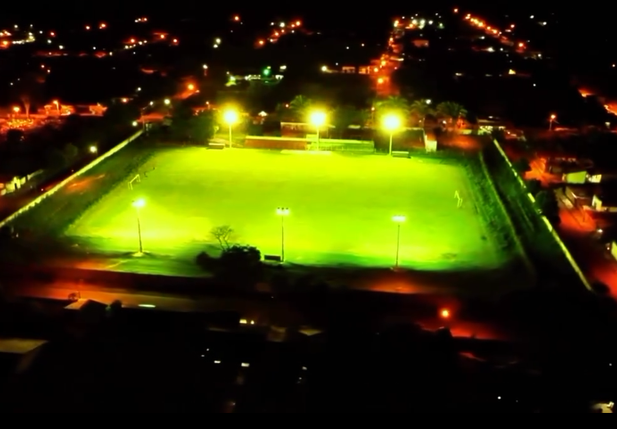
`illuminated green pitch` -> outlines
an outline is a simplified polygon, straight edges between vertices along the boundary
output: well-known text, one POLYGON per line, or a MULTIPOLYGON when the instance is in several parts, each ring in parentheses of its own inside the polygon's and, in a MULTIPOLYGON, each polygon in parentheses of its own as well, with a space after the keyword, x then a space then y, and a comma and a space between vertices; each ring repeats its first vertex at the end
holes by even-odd
POLYGON ((192 260, 202 250, 214 251, 216 243, 209 233, 214 226, 229 225, 235 232, 235 242, 256 246, 265 255, 281 255, 283 243, 286 262, 309 265, 393 267, 397 258, 399 267, 426 270, 448 270, 498 267, 504 260, 491 239, 475 207, 476 202, 470 190, 465 171, 459 166, 374 155, 356 156, 337 154, 282 153, 273 151, 241 150, 209 151, 202 148, 180 148, 160 151, 141 170, 141 180, 131 188, 122 182, 66 231, 67 236, 78 238, 95 252, 138 252, 137 214, 133 201, 144 201, 139 210, 139 227, 145 253, 192 260), (287 209, 282 230, 280 211, 276 208, 287 209))

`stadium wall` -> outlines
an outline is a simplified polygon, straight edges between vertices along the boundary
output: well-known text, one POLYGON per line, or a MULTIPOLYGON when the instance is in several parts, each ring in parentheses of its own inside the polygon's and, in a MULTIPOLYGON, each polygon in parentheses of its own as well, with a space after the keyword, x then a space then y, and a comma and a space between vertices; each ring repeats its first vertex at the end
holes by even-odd
POLYGON ((11 215, 0 222, 0 228, 5 226, 17 218, 35 207, 43 201, 50 197, 69 183, 76 178, 82 175, 103 161, 116 153, 143 134, 143 130, 139 130, 128 138, 97 158, 87 165, 62 181, 55 186, 32 201, 11 215))
POLYGON ((535 199, 527 190, 525 183, 513 166, 498 142, 493 139, 493 144, 486 147, 482 154, 483 161, 503 202, 507 207, 512 216, 513 223, 527 252, 535 263, 537 272, 545 283, 558 282, 567 284, 574 280, 591 291, 591 286, 586 277, 547 218, 537 212, 535 199))

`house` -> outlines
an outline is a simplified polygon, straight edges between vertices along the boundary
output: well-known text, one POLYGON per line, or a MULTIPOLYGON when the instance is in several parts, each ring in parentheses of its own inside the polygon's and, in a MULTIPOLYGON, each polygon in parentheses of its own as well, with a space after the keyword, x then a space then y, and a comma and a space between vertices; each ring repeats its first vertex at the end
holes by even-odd
POLYGON ((35 339, 11 338, 0 338, 0 368, 3 378, 13 375, 18 375, 28 370, 37 358, 47 341, 35 339))
POLYGON ((598 191, 594 193, 591 204, 592 209, 596 211, 603 212, 617 212, 617 189, 613 188, 609 189, 603 189, 598 191))
POLYGON ((562 182, 570 184, 583 184, 588 182, 588 174, 586 170, 577 170, 579 171, 564 172, 562 175, 562 182))
POLYGON ((28 181, 44 172, 43 170, 39 170, 30 174, 22 176, 18 176, 13 174, 7 174, 9 173, 1 174, 0 172, 0 195, 8 194, 14 192, 18 190, 25 185, 28 181))
POLYGON ((594 167, 587 170, 588 175, 588 181, 591 183, 605 183, 613 181, 617 181, 617 171, 613 168, 594 167))
POLYGON ((595 193, 595 189, 593 186, 581 184, 572 184, 565 187, 564 192, 565 196, 572 202, 575 207, 582 208, 585 206, 591 206, 593 198, 595 193))

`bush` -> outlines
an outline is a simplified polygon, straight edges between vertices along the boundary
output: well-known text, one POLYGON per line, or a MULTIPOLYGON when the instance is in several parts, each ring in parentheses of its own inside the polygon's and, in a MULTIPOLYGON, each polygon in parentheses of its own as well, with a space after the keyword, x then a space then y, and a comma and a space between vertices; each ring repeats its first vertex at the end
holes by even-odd
POLYGON ((202 251, 197 255, 196 260, 196 264, 204 270, 206 271, 210 271, 214 269, 215 268, 217 263, 217 259, 212 257, 204 251, 202 251))
POLYGON ((202 269, 213 272, 222 281, 238 287, 254 287, 256 283, 262 280, 264 275, 263 265, 261 261, 261 253, 257 248, 250 246, 245 246, 235 245, 223 250, 220 258, 213 258, 205 252, 202 252, 196 256, 196 262, 202 269))

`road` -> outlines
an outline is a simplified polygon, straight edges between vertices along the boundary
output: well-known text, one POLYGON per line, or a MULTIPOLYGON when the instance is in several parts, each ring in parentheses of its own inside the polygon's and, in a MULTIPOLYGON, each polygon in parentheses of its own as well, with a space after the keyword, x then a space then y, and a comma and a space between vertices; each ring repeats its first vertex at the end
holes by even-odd
MULTIPOLYGON (((126 289, 113 289, 90 284, 81 284, 58 281, 50 284, 30 283, 16 286, 10 290, 14 296, 23 297, 67 300, 71 294, 77 294, 83 300, 93 300, 108 305, 117 300, 121 301, 124 307, 132 308, 153 309, 178 312, 218 312, 225 311, 236 312, 250 323, 259 326, 273 323, 284 326, 299 323, 299 317, 291 305, 277 300, 267 301, 258 301, 240 298, 223 298, 202 296, 192 297, 170 294, 136 292, 126 289)), ((397 320, 418 323, 426 329, 434 330, 447 325, 455 337, 498 340, 509 340, 513 337, 492 324, 468 320, 457 317, 456 310, 458 305, 452 300, 448 317, 404 317, 399 316, 397 320)), ((425 297, 430 301, 432 297, 425 297)))
POLYGON ((39 284, 31 282, 31 283, 14 287, 11 291, 14 296, 21 297, 68 300, 70 295, 75 294, 83 300, 92 300, 108 305, 117 300, 121 301, 124 307, 133 308, 156 309, 177 312, 210 312, 231 311, 238 312, 241 316, 250 320, 258 320, 260 314, 268 314, 269 306, 268 302, 252 302, 246 299, 230 298, 216 298, 201 296, 199 298, 169 294, 142 292, 136 292, 126 289, 118 289, 102 287, 90 284, 80 284, 64 282, 57 282, 50 284, 39 284))
POLYGON ((557 191, 560 207, 560 215, 561 223, 559 227, 559 234, 590 282, 600 282, 609 287, 611 296, 617 299, 617 262, 604 247, 597 232, 595 220, 583 210, 573 206, 571 202, 560 191, 557 191))

